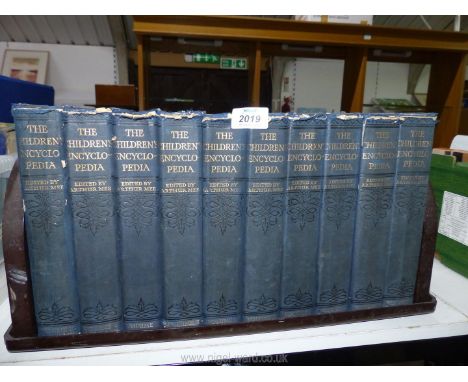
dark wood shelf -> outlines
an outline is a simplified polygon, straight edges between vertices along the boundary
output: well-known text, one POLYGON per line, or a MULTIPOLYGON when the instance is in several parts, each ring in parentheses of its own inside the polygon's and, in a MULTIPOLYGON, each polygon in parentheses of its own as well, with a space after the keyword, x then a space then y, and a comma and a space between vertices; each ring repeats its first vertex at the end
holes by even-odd
MULTIPOLYGON (((368 61, 376 61, 431 64, 431 68, 426 111, 439 113, 439 124, 435 134, 434 146, 448 147, 452 139, 459 131, 468 44, 468 33, 397 28, 361 25, 334 24, 252 17, 222 16, 134 16, 134 23, 133 27, 138 39, 137 59, 138 63, 138 90, 140 111, 147 108, 149 53, 153 50, 167 51, 170 47, 167 41, 151 41, 151 37, 163 37, 170 40, 180 37, 197 39, 226 40, 226 46, 221 48, 211 47, 210 51, 236 51, 249 56, 249 98, 251 106, 258 106, 260 102, 260 74, 262 58, 274 56, 289 56, 345 59, 341 108, 345 112, 361 112, 363 108, 365 77, 368 61), (306 48, 321 45, 321 50, 317 52, 306 48), (286 50, 282 48, 282 44, 290 44, 295 48, 286 50)), ((179 53, 184 49, 172 44, 179 53)))

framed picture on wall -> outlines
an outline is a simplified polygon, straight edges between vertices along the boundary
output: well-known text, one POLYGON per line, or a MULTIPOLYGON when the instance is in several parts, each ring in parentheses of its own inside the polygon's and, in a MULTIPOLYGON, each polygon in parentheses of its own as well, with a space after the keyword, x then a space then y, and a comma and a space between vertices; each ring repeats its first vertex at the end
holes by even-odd
POLYGON ((2 69, 2 75, 36 83, 45 84, 49 51, 39 51, 17 50, 8 49, 5 51, 2 69))

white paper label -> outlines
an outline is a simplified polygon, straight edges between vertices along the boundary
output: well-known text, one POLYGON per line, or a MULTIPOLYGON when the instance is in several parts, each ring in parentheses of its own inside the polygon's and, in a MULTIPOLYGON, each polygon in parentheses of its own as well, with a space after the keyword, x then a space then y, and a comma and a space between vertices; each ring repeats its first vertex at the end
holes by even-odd
POLYGON ((232 110, 231 119, 231 129, 268 129, 268 108, 264 107, 248 107, 246 108, 236 108, 232 110))
POLYGON ((459 195, 446 191, 444 193, 438 232, 443 235, 448 237, 465 245, 468 246, 468 197, 459 195))

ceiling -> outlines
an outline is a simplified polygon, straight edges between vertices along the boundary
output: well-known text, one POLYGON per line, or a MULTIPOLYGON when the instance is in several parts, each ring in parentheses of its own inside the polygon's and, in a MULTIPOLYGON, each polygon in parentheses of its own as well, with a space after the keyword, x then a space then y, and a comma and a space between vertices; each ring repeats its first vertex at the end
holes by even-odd
MULTIPOLYGON (((113 29, 108 16, 88 16, 0 16, 0 41, 68 44, 102 46, 116 46, 116 35, 113 29)), ((373 21, 374 25, 408 28, 427 29, 441 30, 453 30, 454 16, 428 16, 376 15, 373 21)), ((132 29, 133 20, 131 16, 120 16, 120 23, 123 27, 127 48, 136 49, 136 39, 132 29)), ((468 31, 468 16, 461 16, 461 31, 468 31)), ((265 16, 263 17, 291 18, 295 16, 265 16)))
MULTIPOLYGON (((422 29, 429 29, 422 18, 424 18, 433 30, 443 30, 454 31, 454 24, 455 16, 447 15, 424 16, 414 15, 409 16, 397 15, 399 16, 391 15, 376 15, 373 19, 373 25, 407 28, 422 29)), ((468 16, 461 16, 461 31, 468 31, 468 16)))
MULTIPOLYGON (((435 30, 453 30, 453 25, 455 16, 451 15, 434 15, 430 16, 408 15, 373 15, 373 25, 382 26, 407 28, 422 29, 429 29, 423 19, 425 19, 431 28, 435 30)), ((461 31, 468 31, 468 16, 461 16, 461 31)), ((283 15, 281 16, 254 16, 258 17, 292 19, 296 17, 291 15, 287 16, 283 15)))
POLYGON ((29 42, 35 43, 68 44, 103 46, 114 46, 115 43, 107 16, 0 16, 0 41, 29 42))

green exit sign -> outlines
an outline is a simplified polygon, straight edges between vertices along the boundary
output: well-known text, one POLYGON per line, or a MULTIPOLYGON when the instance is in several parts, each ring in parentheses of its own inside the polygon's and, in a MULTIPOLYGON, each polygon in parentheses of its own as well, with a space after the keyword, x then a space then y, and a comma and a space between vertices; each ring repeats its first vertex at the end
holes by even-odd
POLYGON ((215 54, 197 53, 195 54, 185 55, 185 61, 188 62, 198 63, 205 64, 219 64, 220 62, 220 56, 215 54))
POLYGON ((226 57, 221 57, 220 64, 220 68, 223 69, 231 69, 244 70, 248 69, 248 63, 247 58, 226 57))

